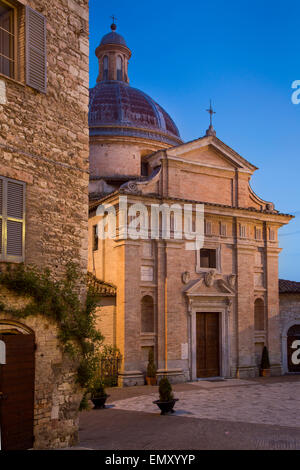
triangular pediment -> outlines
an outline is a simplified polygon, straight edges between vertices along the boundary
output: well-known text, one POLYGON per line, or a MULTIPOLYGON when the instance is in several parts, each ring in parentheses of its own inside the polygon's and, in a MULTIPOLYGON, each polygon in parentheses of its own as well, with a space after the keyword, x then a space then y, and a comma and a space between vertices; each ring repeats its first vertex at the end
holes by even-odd
POLYGON ((224 277, 214 272, 206 272, 198 279, 190 282, 186 287, 184 291, 188 297, 205 296, 231 296, 235 295, 235 275, 226 276, 224 277))
POLYGON ((206 166, 228 169, 242 169, 252 174, 257 168, 216 137, 212 136, 206 136, 196 140, 171 148, 166 151, 169 158, 180 159, 200 164, 206 166))

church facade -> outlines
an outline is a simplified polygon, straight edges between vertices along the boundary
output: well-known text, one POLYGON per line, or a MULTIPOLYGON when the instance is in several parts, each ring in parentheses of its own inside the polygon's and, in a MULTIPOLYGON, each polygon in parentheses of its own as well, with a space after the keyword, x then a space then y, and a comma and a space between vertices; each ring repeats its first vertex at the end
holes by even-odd
POLYGON ((123 358, 119 378, 120 385, 144 384, 149 348, 153 348, 158 371, 156 376, 168 375, 171 381, 176 382, 212 377, 253 377, 258 375, 263 345, 268 346, 272 375, 282 374, 282 356, 280 334, 278 281, 278 230, 292 218, 288 215, 279 213, 272 203, 263 200, 251 189, 250 180, 257 168, 220 140, 211 124, 203 137, 187 143, 182 142, 178 129, 168 113, 151 98, 140 90, 130 87, 128 79, 128 62, 132 54, 123 37, 117 33, 114 23, 111 32, 105 35, 96 51, 99 62, 99 74, 96 86, 90 90, 89 126, 90 130, 90 206, 89 229, 89 271, 102 281, 113 287, 114 295, 104 297, 99 312, 99 326, 109 343, 119 348, 123 358), (133 220, 131 209, 143 205, 150 215, 152 207, 169 207, 170 238, 165 238, 161 229, 153 238, 150 228, 152 215, 147 216, 146 231, 139 237, 126 237, 120 223, 122 201, 126 201, 126 223, 130 225, 133 220), (204 209, 203 231, 204 240, 201 246, 186 250, 186 240, 179 238, 172 208, 190 206, 191 226, 195 230, 197 205, 204 209), (104 220, 99 207, 112 207, 119 223, 115 235, 98 238, 98 223, 104 220))

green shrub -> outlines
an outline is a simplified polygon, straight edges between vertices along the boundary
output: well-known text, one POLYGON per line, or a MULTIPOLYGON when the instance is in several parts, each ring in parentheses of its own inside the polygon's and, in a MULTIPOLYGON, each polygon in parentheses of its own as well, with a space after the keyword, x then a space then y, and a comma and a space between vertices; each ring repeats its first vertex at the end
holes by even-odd
POLYGON ((173 400, 174 397, 172 391, 172 387, 167 377, 163 377, 160 381, 159 386, 159 393, 160 401, 168 401, 173 400))
POLYGON ((270 364, 268 350, 266 346, 264 346, 262 354, 261 365, 261 369, 270 369, 270 364))
POLYGON ((147 373, 147 377, 151 378, 155 378, 156 377, 156 373, 157 371, 156 366, 154 362, 154 355, 153 348, 151 348, 149 349, 148 360, 147 373))
POLYGON ((55 273, 51 273, 49 269, 40 269, 34 266, 21 264, 13 266, 8 265, 6 269, 0 273, 0 284, 20 296, 28 296, 32 300, 22 309, 9 309, 1 302, 0 311, 11 315, 18 319, 36 315, 41 315, 55 322, 59 327, 58 336, 63 349, 71 358, 77 366, 77 381, 81 387, 88 389, 95 372, 98 361, 97 354, 103 342, 103 337, 96 327, 96 310, 98 299, 97 291, 89 285, 86 295, 86 301, 82 303, 81 290, 87 283, 85 276, 80 273, 79 266, 69 261, 66 265, 65 276, 59 280, 55 277, 55 273))
POLYGON ((92 398, 98 398, 102 397, 106 395, 106 392, 104 384, 100 379, 96 379, 93 384, 90 390, 92 398))

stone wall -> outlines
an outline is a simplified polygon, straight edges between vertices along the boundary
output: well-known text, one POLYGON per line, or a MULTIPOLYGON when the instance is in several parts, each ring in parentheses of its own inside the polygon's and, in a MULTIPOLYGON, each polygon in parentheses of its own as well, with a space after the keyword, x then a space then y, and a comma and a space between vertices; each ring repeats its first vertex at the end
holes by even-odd
MULTIPOLYGON (((20 63, 21 70, 16 81, 1 75, 2 100, 0 106, 0 175, 26 182, 26 223, 25 262, 48 268, 58 277, 62 275, 66 263, 70 260, 78 262, 82 271, 86 272, 88 243, 87 237, 89 164, 88 103, 89 40, 88 35, 88 0, 22 0, 18 2, 21 13, 24 5, 28 5, 45 16, 47 21, 47 94, 40 93, 24 84, 24 64, 20 63)), ((79 393, 74 384, 74 368, 62 354, 56 339, 56 326, 40 318, 27 318, 23 323, 33 329, 38 347, 36 355, 37 365, 36 373, 35 434, 37 448, 60 447, 73 444, 77 438, 79 393)), ((24 51, 24 24, 20 26, 19 44, 20 51, 24 51)), ((24 21, 24 9, 19 21, 24 21)), ((86 286, 82 286, 83 295, 86 286)))
MULTIPOLYGON (((57 339, 58 329, 56 324, 40 315, 17 319, 13 316, 2 312, 0 316, 0 334, 2 329, 16 329, 22 334, 27 334, 28 328, 34 333, 36 345, 35 362, 35 388, 34 393, 35 397, 34 414, 34 448, 39 449, 67 447, 78 443, 78 411, 83 392, 76 384, 76 365, 67 355, 63 353, 61 345, 57 339)), ((30 302, 30 298, 15 296, 11 291, 1 288, 0 297, 5 306, 12 309, 23 308, 30 302)))

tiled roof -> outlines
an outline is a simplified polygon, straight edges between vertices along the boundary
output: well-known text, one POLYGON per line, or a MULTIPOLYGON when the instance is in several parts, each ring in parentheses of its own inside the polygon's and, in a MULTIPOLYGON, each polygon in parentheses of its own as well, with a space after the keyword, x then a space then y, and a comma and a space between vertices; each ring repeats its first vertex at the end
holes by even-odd
POLYGON ((279 293, 300 293, 300 282, 293 281, 287 280, 279 279, 279 293))
MULTIPOLYGON (((247 207, 238 207, 222 204, 210 202, 200 201, 181 198, 171 197, 163 197, 159 195, 154 196, 159 200, 168 201, 166 200, 175 201, 186 203, 198 204, 202 204, 206 206, 217 207, 228 209, 243 211, 246 211, 263 214, 267 214, 294 218, 295 216, 288 214, 282 213, 278 211, 261 210, 251 207, 245 208, 247 207)), ((91 210, 98 206, 99 202, 112 196, 119 194, 127 194, 126 189, 119 189, 109 194, 106 194, 104 198, 97 201, 90 199, 90 204, 89 209, 91 210)), ((153 195, 149 196, 149 195, 144 194, 139 196, 146 199, 148 197, 153 198, 153 195)), ((105 179, 105 177, 102 178, 105 179)))
POLYGON ((117 33, 113 31, 112 31, 103 36, 102 40, 101 41, 101 45, 114 44, 122 45, 126 47, 127 47, 126 41, 125 41, 124 37, 117 33))
POLYGON ((131 87, 126 83, 119 81, 100 81, 94 88, 90 89, 89 122, 90 136, 125 136, 142 137, 166 143, 173 146, 182 143, 179 132, 174 122, 167 112, 151 98, 143 92, 135 88, 131 87))
POLYGON ((87 275, 87 284, 89 287, 93 287, 100 296, 115 296, 117 291, 117 287, 112 284, 110 284, 100 280, 95 276, 92 273, 88 272, 87 275))

